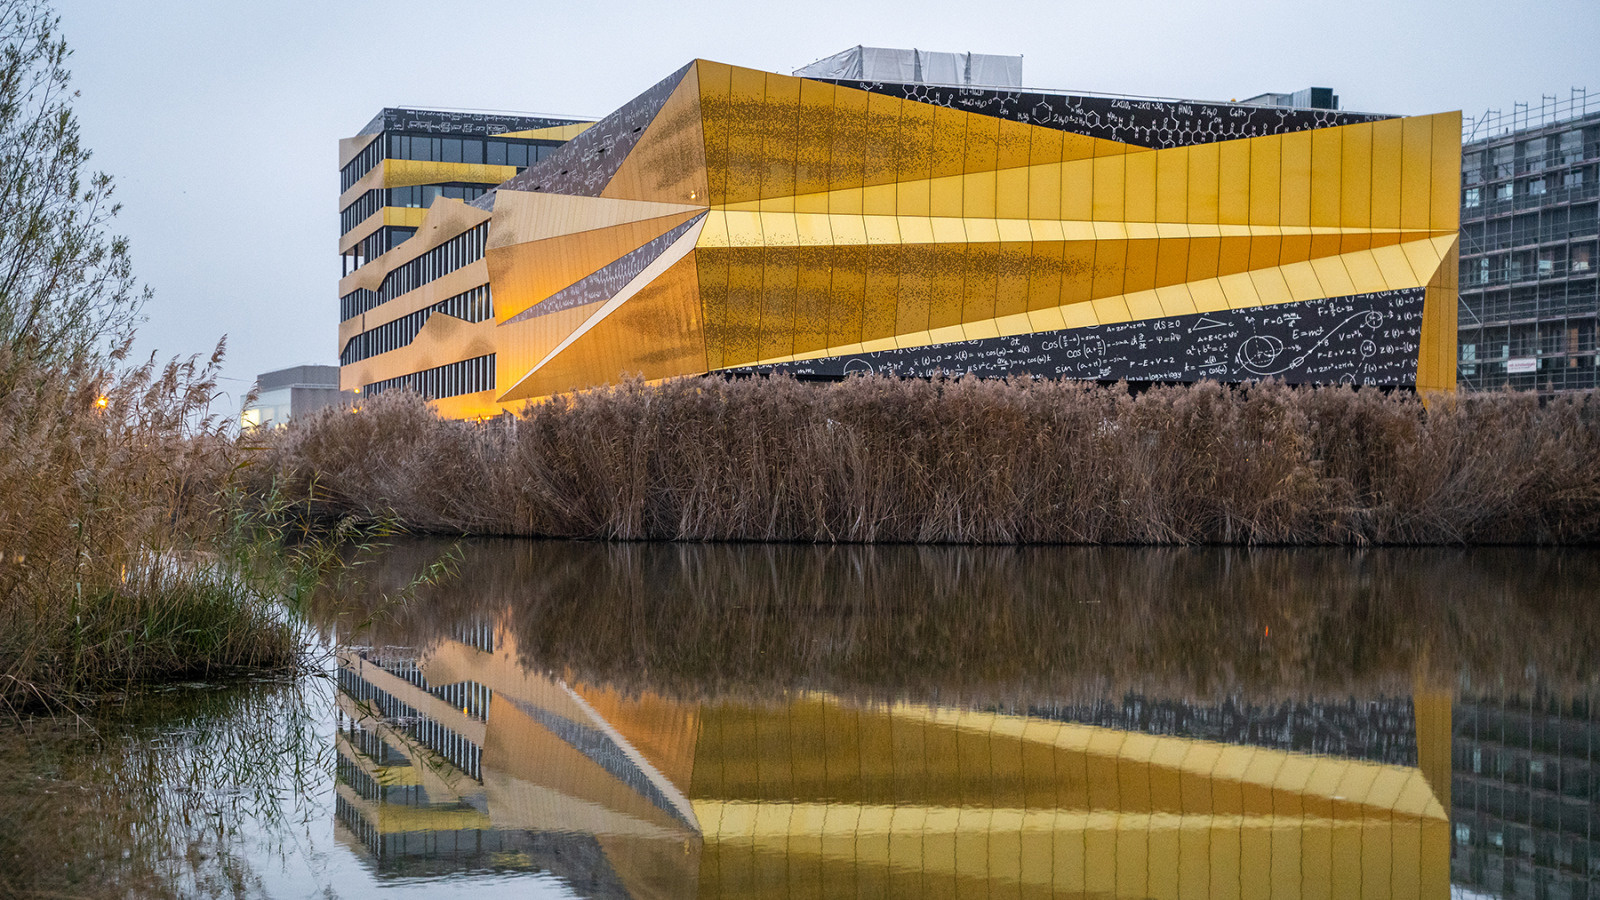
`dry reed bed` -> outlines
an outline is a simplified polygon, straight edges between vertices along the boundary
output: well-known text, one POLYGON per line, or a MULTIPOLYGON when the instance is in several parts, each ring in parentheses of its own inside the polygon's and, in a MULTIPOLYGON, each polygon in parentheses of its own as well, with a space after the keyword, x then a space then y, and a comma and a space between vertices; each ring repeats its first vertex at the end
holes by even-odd
POLYGON ((442 421, 416 396, 386 393, 355 413, 331 412, 290 428, 271 442, 260 471, 323 514, 392 515, 414 531, 579 538, 843 542, 1432 544, 1593 542, 1600 533, 1600 400, 1588 393, 1548 400, 1513 392, 1436 398, 1427 406, 1412 393, 1260 384, 1246 388, 1209 383, 1156 387, 1133 396, 1125 387, 1036 380, 903 380, 870 376, 822 386, 781 378, 741 380, 685 379, 652 386, 637 382, 559 398, 486 423, 442 421))

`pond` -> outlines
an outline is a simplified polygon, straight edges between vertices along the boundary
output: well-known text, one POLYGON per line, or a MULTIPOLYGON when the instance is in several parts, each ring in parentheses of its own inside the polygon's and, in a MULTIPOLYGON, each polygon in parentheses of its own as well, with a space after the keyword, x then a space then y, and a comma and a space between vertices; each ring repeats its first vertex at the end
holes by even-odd
POLYGON ((184 686, 136 698, 82 721, 36 720, 0 732, 0 896, 297 896, 824 897, 1600 897, 1599 741, 1600 553, 1584 550, 1019 548, 628 544, 410 540, 372 555, 317 597, 313 617, 326 672, 299 682, 184 686))

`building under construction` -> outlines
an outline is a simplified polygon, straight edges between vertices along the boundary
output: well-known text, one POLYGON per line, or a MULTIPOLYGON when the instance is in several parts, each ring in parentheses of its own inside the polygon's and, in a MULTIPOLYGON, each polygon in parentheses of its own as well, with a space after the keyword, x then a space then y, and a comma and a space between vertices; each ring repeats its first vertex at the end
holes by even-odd
POLYGON ((1600 159, 1600 97, 1592 102, 1579 90, 1565 101, 1548 98, 1538 107, 1518 104, 1510 115, 1492 111, 1464 125, 1458 332, 1460 345, 1458 383, 1464 391, 1505 387, 1549 392, 1597 387, 1596 320, 1600 308, 1597 249, 1597 163, 1600 159))

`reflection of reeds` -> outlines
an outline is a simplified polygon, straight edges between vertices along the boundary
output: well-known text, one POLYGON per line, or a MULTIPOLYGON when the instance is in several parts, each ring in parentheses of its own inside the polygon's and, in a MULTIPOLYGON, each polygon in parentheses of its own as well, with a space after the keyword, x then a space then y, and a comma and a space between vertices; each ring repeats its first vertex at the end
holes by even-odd
POLYGON ((461 624, 489 620, 508 630, 525 664, 590 682, 688 697, 769 697, 775 690, 816 689, 862 698, 969 699, 998 703, 1097 698, 1128 688, 1180 699, 1242 694, 1268 699, 1409 693, 1417 683, 1514 686, 1531 676, 1547 688, 1572 692, 1591 688, 1600 628, 1587 612, 1600 571, 1600 556, 1588 551, 1390 549, 1363 552, 1339 549, 1041 548, 470 542, 459 565, 459 580, 420 588, 413 602, 373 612, 371 598, 405 584, 440 548, 426 542, 402 545, 358 570, 368 581, 324 600, 323 615, 375 623, 354 641, 428 647, 461 624))
POLYGON ((331 512, 390 513, 420 531, 624 539, 785 540, 832 542, 1335 543, 1591 542, 1600 531, 1600 398, 1586 394, 1549 399, 1508 393, 1439 398, 1426 408, 1414 394, 1265 384, 1238 389, 1210 383, 1143 391, 1066 382, 961 379, 927 382, 871 377, 822 386, 782 378, 631 383, 533 405, 521 418, 481 424, 441 421, 417 397, 386 393, 355 414, 331 413, 291 429, 272 447, 273 470, 304 494, 314 482, 331 512))
POLYGON ((333 755, 315 712, 333 701, 322 683, 278 684, 260 682, 223 688, 149 693, 92 711, 88 719, 32 717, 0 732, 0 896, 21 898, 246 896, 261 894, 260 877, 251 869, 304 842, 333 755))

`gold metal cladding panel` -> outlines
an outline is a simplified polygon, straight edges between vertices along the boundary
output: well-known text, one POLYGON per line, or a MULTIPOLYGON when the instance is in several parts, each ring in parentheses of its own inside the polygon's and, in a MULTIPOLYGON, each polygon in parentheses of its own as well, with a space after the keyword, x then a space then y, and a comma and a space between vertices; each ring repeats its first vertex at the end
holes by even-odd
POLYGON ((341 170, 351 162, 365 148, 380 137, 381 133, 376 134, 362 135, 339 139, 338 150, 337 167, 341 170))
POLYGON ((938 248, 930 243, 908 243, 902 247, 898 277, 898 300, 895 331, 897 336, 922 335, 925 340, 929 325, 934 286, 934 273, 938 248))
POLYGON ((931 177, 938 178, 963 174, 965 169, 966 149, 966 132, 969 116, 963 112, 939 106, 934 111, 933 141, 931 151, 931 177))
MULTIPOLYGON (((828 189, 832 192, 861 187, 864 182, 864 173, 867 131, 867 116, 870 93, 839 86, 834 95, 834 121, 829 149, 830 169, 828 189)), ((830 206, 830 212, 860 212, 859 201, 854 209, 830 206)))
MULTIPOLYGON (((835 122, 834 107, 836 90, 833 84, 804 79, 800 86, 797 133, 806 137, 797 143, 795 165, 795 191, 796 195, 825 194, 830 184, 832 132, 835 122)), ((801 210, 808 212, 827 212, 825 198, 818 208, 801 210)))
POLYGON ((479 260, 457 269, 415 289, 390 300, 339 324, 339 347, 343 347, 348 340, 358 334, 433 305, 438 302, 488 282, 488 269, 484 262, 479 260))
POLYGON ((705 118, 702 110, 698 66, 689 66, 683 77, 624 159, 601 195, 606 197, 709 206, 707 173, 706 138, 701 126, 705 118))
POLYGON ((797 247, 793 352, 797 357, 828 347, 832 291, 832 273, 835 249, 830 243, 797 247))
POLYGON ((794 354, 795 309, 798 280, 798 260, 799 248, 791 245, 766 247, 763 253, 763 279, 761 291, 760 318, 757 359, 770 359, 786 357, 794 354))
POLYGON ((560 290, 573 284, 693 217, 693 213, 678 214, 583 231, 567 235, 492 247, 486 253, 495 299, 496 320, 503 322, 531 308, 560 290))
POLYGON ((506 324, 497 325, 496 372, 497 396, 518 383, 539 363, 582 326, 597 310, 592 304, 506 324))
POLYGON ((831 282, 832 307, 829 314, 829 347, 847 347, 861 344, 864 296, 866 287, 867 251, 865 244, 842 244, 835 248, 835 258, 831 282))
POLYGON ((1220 220, 1220 144, 1212 143, 1182 148, 1188 160, 1187 175, 1188 197, 1188 221, 1197 224, 1217 224, 1220 220))
POLYGON ((894 339, 898 306, 898 279, 901 247, 897 233, 881 233, 877 241, 869 226, 869 243, 864 256, 865 274, 861 311, 861 341, 865 350, 891 349, 896 346, 894 339))
POLYGON ((996 262, 996 290, 995 317, 1001 319, 1014 316, 1022 316, 1024 320, 1028 307, 1033 241, 1020 240, 1003 240, 999 246, 996 262))
MULTIPOLYGON (((897 180, 901 108, 907 105, 904 101, 886 95, 874 93, 868 97, 866 124, 866 142, 863 160, 863 185, 881 185, 891 189, 882 192, 893 198, 892 184, 897 180)), ((888 214, 893 214, 892 206, 888 214)))
POLYGON ((732 118, 731 82, 732 66, 699 59, 695 64, 700 89, 701 125, 704 137, 709 203, 720 205, 727 203, 728 135, 732 118))
POLYGON ((654 379, 704 372, 706 364, 703 324, 696 266, 692 256, 681 259, 623 303, 528 378, 507 400, 542 397, 574 389, 614 383, 618 378, 633 375, 654 379))
POLYGON ((725 366, 729 367, 753 364, 759 357, 759 341, 764 281, 763 260, 764 252, 762 248, 731 248, 722 252, 727 261, 727 289, 721 326, 722 342, 721 350, 725 366))
POLYGON ((384 187, 397 187, 450 182, 469 182, 499 184, 515 175, 517 171, 515 166, 428 161, 389 159, 383 162, 384 187))
POLYGON ((1153 291, 1157 282, 1157 274, 1159 241, 1151 240, 1126 241, 1125 274, 1121 292, 1131 294, 1136 292, 1153 291))
POLYGON ((1250 214, 1251 140, 1224 141, 1215 145, 1218 149, 1218 206, 1217 221, 1222 224, 1247 224, 1250 214))
POLYGON ((732 71, 730 98, 726 127, 728 148, 725 203, 759 199, 761 186, 764 136, 762 130, 765 108, 766 77, 764 73, 735 67, 732 71))
POLYGON ((1280 208, 1277 221, 1284 226, 1309 226, 1311 222, 1311 194, 1313 185, 1312 146, 1314 131, 1290 133, 1282 136, 1280 165, 1281 181, 1280 208))
MULTIPOLYGON (((713 371, 725 367, 724 347, 727 337, 728 254, 725 247, 712 247, 701 245, 694 255, 701 295, 708 369, 713 371)), ((710 219, 721 216, 720 212, 714 211, 708 214, 708 228, 710 219)))
POLYGON ((1000 257, 997 235, 982 235, 985 239, 976 239, 969 228, 969 242, 967 246, 965 281, 962 302, 961 321, 968 339, 997 336, 975 329, 994 318, 998 294, 998 273, 1000 257))
MULTIPOLYGON (((1309 132, 1154 151, 1078 139, 1064 133, 804 80, 700 63, 650 127, 654 133, 674 101, 700 114, 699 144, 704 155, 706 201, 718 207, 707 223, 697 268, 707 364, 724 367, 807 354, 900 346, 1092 322, 1106 322, 1381 289, 1419 279, 1414 241, 1430 236, 1436 204, 1433 166, 1453 148, 1438 149, 1436 121, 1419 130, 1392 120, 1393 140, 1375 123, 1309 132), (1382 233, 1365 230, 1393 218, 1382 233)), ((614 186, 642 183, 620 172, 614 186)))
POLYGON ((1362 229, 1372 227, 1371 203, 1373 182, 1372 173, 1373 162, 1372 127, 1350 126, 1342 129, 1341 148, 1340 216, 1337 224, 1341 227, 1362 229))
POLYGON ((803 140, 814 140, 811 135, 801 136, 798 130, 801 79, 768 73, 765 78, 765 91, 756 121, 763 136, 759 197, 786 197, 795 194, 795 170, 798 144, 803 140))
POLYGON ((1249 204, 1249 223, 1281 224, 1280 192, 1282 179, 1282 162, 1283 142, 1281 134, 1269 137, 1249 139, 1248 146, 1250 151, 1249 204))
POLYGON ((1442 232, 1454 232, 1459 229, 1460 203, 1461 141, 1461 116, 1459 112, 1435 114, 1431 150, 1430 229, 1442 232))

